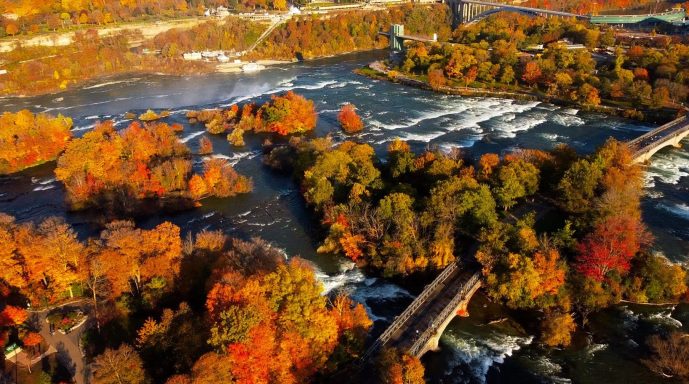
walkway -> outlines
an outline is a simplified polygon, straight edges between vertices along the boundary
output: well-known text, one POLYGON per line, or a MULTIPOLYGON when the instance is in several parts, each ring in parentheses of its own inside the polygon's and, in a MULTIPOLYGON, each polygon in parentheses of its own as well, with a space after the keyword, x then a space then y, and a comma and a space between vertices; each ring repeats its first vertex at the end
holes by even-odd
POLYGON ((464 309, 474 293, 480 285, 480 272, 473 273, 462 271, 457 261, 449 265, 433 282, 426 286, 424 290, 393 322, 379 337, 366 352, 362 358, 363 361, 369 361, 382 347, 393 347, 419 357, 428 350, 437 348, 437 340, 451 319, 455 316, 458 309, 464 309), (435 343, 432 342, 435 337, 435 343))
POLYGON ((681 140, 689 135, 689 119, 686 115, 655 129, 627 143, 629 147, 633 152, 634 162, 641 163, 648 161, 656 153, 661 149, 668 146, 679 146, 681 140))
MULTIPOLYGON (((40 334, 46 343, 54 347, 57 351, 57 360, 72 373, 75 384, 85 384, 89 382, 88 380, 90 373, 86 364, 79 345, 82 334, 87 327, 84 325, 66 335, 56 331, 51 335, 49 325, 46 321, 49 312, 57 308, 45 309, 47 310, 37 311, 32 313, 32 320, 37 327, 40 327, 40 334)), ((90 313, 90 307, 83 303, 72 303, 60 306, 72 306, 80 308, 85 313, 90 313)))

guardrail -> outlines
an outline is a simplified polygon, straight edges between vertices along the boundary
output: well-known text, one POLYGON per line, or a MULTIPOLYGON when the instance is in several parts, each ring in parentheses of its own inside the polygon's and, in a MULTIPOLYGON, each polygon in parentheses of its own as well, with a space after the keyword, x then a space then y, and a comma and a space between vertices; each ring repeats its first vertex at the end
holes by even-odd
POLYGON ((679 124, 686 121, 687 117, 681 117, 664 125, 646 133, 626 143, 628 146, 632 147, 642 141, 674 127, 679 124))
POLYGON ((662 138, 662 140, 659 140, 643 147, 634 152, 633 158, 638 158, 652 149, 656 147, 660 144, 671 140, 686 133, 689 129, 689 122, 687 125, 671 134, 662 138))
POLYGON ((452 300, 443 310, 440 314, 433 319, 433 323, 436 326, 428 327, 426 329, 414 343, 409 350, 410 355, 418 357, 418 355, 428 342, 435 334, 437 330, 437 326, 443 323, 454 311, 461 301, 465 299, 468 292, 472 290, 479 281, 481 275, 480 272, 476 272, 462 287, 452 300))
POLYGON ((406 308, 404 312, 397 317, 393 322, 377 339, 362 356, 361 360, 364 361, 368 360, 377 350, 385 345, 389 341, 393 334, 399 330, 412 316, 416 310, 426 303, 432 292, 439 286, 447 281, 451 275, 455 273, 459 268, 458 262, 454 262, 444 269, 430 284, 426 286, 423 292, 406 308))

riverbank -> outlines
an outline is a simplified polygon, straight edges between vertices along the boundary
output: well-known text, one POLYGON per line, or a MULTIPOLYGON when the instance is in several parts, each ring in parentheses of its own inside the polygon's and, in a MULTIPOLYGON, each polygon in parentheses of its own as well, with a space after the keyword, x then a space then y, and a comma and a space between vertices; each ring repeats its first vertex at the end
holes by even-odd
POLYGON ((259 66, 266 67, 279 65, 290 64, 298 62, 296 59, 291 61, 285 60, 280 60, 267 59, 263 60, 249 61, 244 61, 240 60, 236 62, 224 63, 219 64, 215 66, 215 72, 220 73, 240 73, 244 71, 242 67, 248 64, 253 63, 259 66))
MULTIPOLYGON (((241 60, 237 62, 221 63, 215 63, 208 61, 180 61, 178 66, 166 64, 164 69, 162 64, 160 67, 139 68, 126 70, 120 72, 112 73, 76 81, 66 88, 57 88, 49 90, 36 92, 30 92, 19 94, 5 94, 0 96, 0 98, 27 98, 39 96, 53 95, 57 95, 69 89, 96 87, 119 78, 127 76, 134 77, 145 75, 188 76, 203 76, 215 73, 226 74, 233 74, 244 73, 242 67, 250 63, 254 63, 263 67, 272 67, 276 66, 294 64, 302 62, 314 62, 320 60, 329 59, 356 53, 364 53, 376 51, 376 49, 368 50, 350 51, 329 55, 299 60, 295 58, 291 60, 279 59, 273 59, 241 60), (173 71, 166 70, 166 68, 174 68, 173 71)), ((260 73, 260 70, 249 73, 260 73)))
POLYGON ((611 105, 588 105, 530 90, 519 90, 511 91, 473 87, 446 86, 432 87, 429 83, 411 75, 392 70, 384 63, 380 61, 375 61, 362 68, 355 70, 357 74, 374 79, 392 82, 444 94, 471 97, 492 97, 526 101, 538 101, 566 107, 571 107, 590 112, 596 112, 619 117, 630 118, 641 121, 659 124, 668 122, 676 118, 683 111, 669 108, 640 110, 640 115, 630 116, 627 109, 611 105))

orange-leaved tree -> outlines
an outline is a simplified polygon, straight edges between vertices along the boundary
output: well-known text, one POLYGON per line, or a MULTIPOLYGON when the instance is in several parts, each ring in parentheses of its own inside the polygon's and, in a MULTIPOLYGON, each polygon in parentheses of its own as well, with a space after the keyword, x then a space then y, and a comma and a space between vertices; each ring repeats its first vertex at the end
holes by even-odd
POLYGON ((356 108, 353 104, 347 103, 341 109, 338 115, 338 120, 343 130, 348 133, 354 133, 358 132, 362 130, 364 126, 362 120, 356 112, 356 108))
POLYGON ((54 159, 63 151, 71 136, 72 119, 60 115, 55 117, 44 114, 34 114, 27 110, 23 110, 16 113, 5 112, 0 117, 0 175, 16 172, 54 159))

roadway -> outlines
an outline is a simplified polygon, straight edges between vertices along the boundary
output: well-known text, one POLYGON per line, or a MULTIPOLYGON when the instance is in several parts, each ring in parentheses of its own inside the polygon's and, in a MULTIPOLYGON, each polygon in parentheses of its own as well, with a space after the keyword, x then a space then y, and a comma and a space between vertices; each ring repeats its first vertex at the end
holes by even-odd
POLYGON ((684 116, 649 132, 627 143, 629 147, 634 153, 635 155, 640 152, 644 152, 647 150, 652 148, 656 145, 661 145, 671 138, 688 130, 689 130, 689 117, 684 116))
POLYGON ((580 15, 567 12, 550 10, 535 8, 526 7, 514 5, 504 4, 478 0, 460 0, 461 3, 483 6, 491 7, 496 8, 500 8, 506 10, 544 14, 563 17, 572 17, 580 19, 589 19, 590 17, 586 15, 580 15))
POLYGON ((45 343, 54 347, 57 351, 57 359, 73 376, 74 384, 83 384, 89 382, 90 373, 80 346, 80 338, 87 327, 84 323, 77 329, 67 334, 63 334, 56 331, 51 334, 48 323, 46 320, 49 313, 55 309, 67 306, 77 308, 87 314, 91 314, 91 308, 86 301, 77 301, 39 311, 31 311, 32 315, 32 320, 36 327, 40 328, 39 334, 43 337, 45 343))
MULTIPOLYGON (((417 311, 418 316, 411 318, 406 327, 391 339, 388 345, 403 351, 409 351, 429 330, 434 335, 436 331, 446 319, 440 317, 452 303, 456 296, 462 291, 472 274, 465 272, 461 274, 459 270, 454 276, 444 284, 434 287, 432 298, 425 306, 417 311)), ((454 308, 450 309, 454 312, 454 308)))

